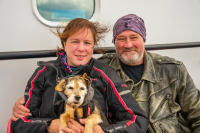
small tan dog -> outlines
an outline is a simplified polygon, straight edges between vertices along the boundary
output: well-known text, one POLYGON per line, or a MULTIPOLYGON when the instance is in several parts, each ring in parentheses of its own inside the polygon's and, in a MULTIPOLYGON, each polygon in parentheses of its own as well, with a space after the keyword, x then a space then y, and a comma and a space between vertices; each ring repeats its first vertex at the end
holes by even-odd
MULTIPOLYGON (((76 76, 72 76, 65 79, 62 79, 58 84, 55 89, 60 93, 64 92, 65 97, 66 95, 65 107, 65 111, 64 113, 60 115, 60 128, 65 127, 67 127, 67 123, 71 118, 74 119, 76 114, 78 119, 83 118, 84 114, 83 106, 91 102, 92 99, 94 94, 94 90, 93 89, 90 85, 90 81, 89 81, 86 73, 85 72, 82 76, 78 75, 76 76)), ((102 123, 102 118, 101 120, 100 112, 96 105, 94 105, 94 109, 92 113, 90 115, 86 117, 85 122, 85 128, 84 133, 93 133, 93 126, 102 123)), ((59 133, 64 133, 61 131, 59 131, 59 133)))

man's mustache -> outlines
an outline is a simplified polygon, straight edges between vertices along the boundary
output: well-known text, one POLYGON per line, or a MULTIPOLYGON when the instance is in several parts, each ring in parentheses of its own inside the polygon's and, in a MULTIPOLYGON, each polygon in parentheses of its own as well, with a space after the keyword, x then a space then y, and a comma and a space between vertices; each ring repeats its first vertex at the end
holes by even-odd
POLYGON ((128 48, 123 48, 122 50, 123 52, 127 52, 136 51, 137 53, 137 49, 135 48, 130 48, 132 49, 128 48))

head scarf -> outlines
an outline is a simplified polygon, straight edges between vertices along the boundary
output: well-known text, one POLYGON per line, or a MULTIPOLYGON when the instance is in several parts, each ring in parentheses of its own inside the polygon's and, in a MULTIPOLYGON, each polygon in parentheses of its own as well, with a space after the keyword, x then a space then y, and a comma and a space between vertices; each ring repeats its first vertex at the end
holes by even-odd
POLYGON ((114 43, 117 36, 122 32, 126 30, 130 30, 135 32, 142 36, 145 42, 146 40, 146 30, 145 25, 143 19, 138 16, 134 14, 129 14, 127 15, 126 15, 117 20, 117 21, 114 26, 113 29, 113 38, 112 42, 114 43))

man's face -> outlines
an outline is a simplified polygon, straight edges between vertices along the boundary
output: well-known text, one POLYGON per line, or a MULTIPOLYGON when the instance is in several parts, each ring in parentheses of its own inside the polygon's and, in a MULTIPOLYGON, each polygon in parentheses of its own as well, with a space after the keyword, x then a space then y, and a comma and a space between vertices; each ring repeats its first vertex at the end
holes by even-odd
POLYGON ((116 37, 115 41, 115 45, 116 51, 119 57, 122 62, 128 65, 139 65, 143 63, 144 49, 144 45, 145 43, 143 39, 138 33, 128 30, 122 32, 116 37))

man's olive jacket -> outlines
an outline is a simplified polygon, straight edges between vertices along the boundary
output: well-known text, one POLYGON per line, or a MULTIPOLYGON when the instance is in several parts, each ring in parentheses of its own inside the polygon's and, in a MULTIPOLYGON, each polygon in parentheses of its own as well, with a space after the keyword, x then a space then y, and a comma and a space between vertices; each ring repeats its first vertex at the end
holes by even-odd
POLYGON ((148 129, 150 133, 189 133, 191 132, 196 133, 200 133, 200 92, 195 86, 191 77, 187 71, 183 63, 172 58, 151 53, 145 51, 144 62, 144 71, 141 80, 137 84, 124 73, 120 64, 120 62, 116 54, 107 54, 100 58, 101 61, 106 62, 115 69, 120 76, 127 84, 131 91, 133 96, 139 104, 142 109, 146 112, 150 122, 149 129, 148 129))

